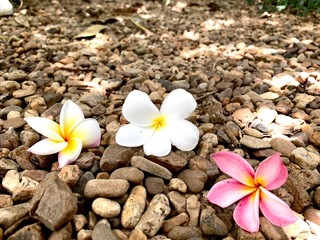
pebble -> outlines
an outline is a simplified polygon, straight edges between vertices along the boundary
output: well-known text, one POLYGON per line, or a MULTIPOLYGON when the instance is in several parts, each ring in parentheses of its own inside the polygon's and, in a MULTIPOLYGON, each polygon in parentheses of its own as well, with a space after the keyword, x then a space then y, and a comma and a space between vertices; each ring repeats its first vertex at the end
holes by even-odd
POLYGON ((228 232, 228 229, 225 223, 216 215, 214 210, 212 208, 208 208, 203 210, 202 209, 200 216, 199 225, 204 235, 209 236, 215 235, 218 236, 227 236, 228 232))
POLYGON ((259 218, 260 222, 260 227, 259 231, 265 236, 266 236, 266 239, 287 239, 287 237, 281 228, 271 223, 264 217, 261 217, 259 218))
POLYGON ((58 174, 59 178, 63 180, 69 187, 73 187, 78 181, 81 175, 79 167, 76 165, 67 165, 62 168, 61 169, 58 174))
POLYGON ((16 118, 11 118, 4 121, 3 126, 5 129, 9 129, 11 127, 15 129, 22 127, 26 122, 23 118, 19 117, 14 117, 16 118))
POLYGON ((58 177, 56 173, 52 172, 47 174, 44 180, 39 184, 35 193, 33 197, 30 202, 31 207, 29 212, 32 217, 37 219, 52 231, 59 229, 71 220, 72 220, 77 210, 77 201, 75 196, 67 185, 58 177))
POLYGON ((87 171, 85 170, 90 170, 93 165, 95 158, 95 154, 92 152, 82 152, 78 158, 75 162, 75 166, 76 165, 82 170, 87 171))
POLYGON ((72 232, 73 230, 72 225, 70 222, 63 227, 58 230, 54 231, 50 236, 48 240, 68 240, 72 238, 72 232))
POLYGON ((181 213, 186 211, 186 197, 181 194, 180 193, 175 191, 172 191, 168 193, 167 196, 170 201, 170 202, 174 209, 177 213, 181 213))
POLYGON ((105 198, 96 198, 92 203, 92 210, 98 215, 102 217, 109 218, 113 218, 119 215, 121 210, 121 207, 119 203, 115 201, 105 198))
POLYGON ((8 80, 13 81, 19 81, 27 79, 28 75, 22 70, 15 70, 7 74, 5 74, 5 76, 8 80))
POLYGON ((23 218, 28 215, 30 207, 30 203, 28 202, 25 203, 17 204, 16 205, 2 208, 0 208, 0 226, 1 226, 5 229, 9 228, 10 227, 15 223, 23 218))
POLYGON ((309 190, 315 187, 320 185, 320 176, 319 172, 316 169, 312 170, 308 169, 304 169, 298 170, 292 169, 291 172, 290 172, 293 177, 297 179, 297 181, 301 183, 301 185, 305 190, 309 190))
POLYGON ((293 151, 292 152, 290 156, 290 160, 294 163, 298 165, 303 169, 308 169, 312 170, 316 168, 319 165, 320 161, 320 155, 310 152, 309 152, 304 148, 301 147, 297 148, 293 151))
POLYGON ((17 135, 8 132, 0 134, 0 148, 6 148, 10 150, 12 150, 18 147, 19 145, 19 137, 17 135))
POLYGON ((22 169, 27 170, 32 170, 36 168, 35 164, 33 164, 31 160, 32 156, 32 153, 28 152, 28 147, 23 145, 21 145, 10 152, 9 157, 17 162, 22 169))
POLYGON ((0 208, 8 207, 13 205, 13 202, 11 196, 6 194, 0 194, 0 208))
POLYGON ((133 156, 131 159, 131 165, 143 171, 168 180, 170 180, 172 177, 172 173, 166 168, 143 157, 139 156, 133 156))
POLYGON ((310 232, 310 228, 308 225, 305 221, 298 217, 298 220, 291 224, 287 226, 282 227, 282 229, 286 235, 288 239, 308 239, 308 236, 312 233, 310 232))
POLYGON ((92 233, 92 240, 107 240, 105 239, 112 240, 118 240, 118 239, 112 230, 110 224, 107 219, 101 219, 94 227, 92 233))
POLYGON ((5 176, 7 172, 11 170, 16 170, 16 172, 19 168, 19 165, 14 161, 10 159, 2 158, 0 160, 0 176, 5 176))
POLYGON ((246 135, 245 135, 240 139, 240 143, 245 146, 252 149, 258 149, 269 148, 271 147, 270 143, 264 140, 250 136, 246 135))
POLYGON ((112 197, 119 197, 123 195, 128 191, 129 187, 129 183, 127 180, 121 179, 92 179, 87 182, 85 186, 84 193, 87 198, 92 198, 103 197, 107 198, 112 197))
POLYGON ((320 210, 312 208, 308 208, 310 209, 306 209, 303 214, 306 220, 312 221, 313 222, 319 225, 320 227, 320 210))
POLYGON ((125 167, 114 170, 112 173, 111 173, 109 178, 112 179, 124 179, 135 184, 137 184, 141 183, 144 178, 144 174, 142 171, 135 167, 125 167))
POLYGON ((237 230, 236 234, 237 238, 235 239, 240 240, 265 240, 265 238, 260 231, 254 233, 250 233, 244 230, 239 227, 237 230))
POLYGON ((192 195, 191 196, 187 198, 186 207, 187 212, 189 216, 189 226, 193 227, 197 227, 198 225, 200 213, 200 203, 197 197, 198 196, 192 195))
POLYGON ((92 230, 81 229, 77 234, 77 240, 92 240, 92 230))
POLYGON ((128 229, 132 229, 136 226, 140 219, 145 209, 146 205, 146 199, 147 195, 146 190, 143 186, 138 185, 133 188, 130 193, 123 207, 121 215, 121 222, 122 226, 128 229))
POLYGON ((169 182, 168 186, 169 190, 173 191, 177 191, 181 193, 186 193, 187 191, 187 186, 184 181, 179 178, 172 178, 169 182))
POLYGON ((147 237, 141 230, 135 229, 131 231, 129 236, 128 239, 129 240, 147 240, 147 237))
POLYGON ((164 232, 164 233, 168 233, 173 227, 180 226, 187 222, 188 222, 189 218, 187 213, 183 212, 171 218, 164 221, 162 228, 164 232))
POLYGON ((278 152, 283 156, 285 157, 289 157, 296 148, 296 146, 291 142, 290 141, 283 138, 274 138, 270 141, 271 147, 272 149, 278 152))
POLYGON ((84 228, 84 227, 88 222, 86 217, 82 214, 79 214, 75 215, 73 219, 75 230, 77 232, 78 232, 82 229, 84 228))
POLYGON ((34 239, 45 240, 45 237, 43 225, 42 225, 39 223, 36 223, 32 224, 25 226, 18 230, 13 234, 9 237, 6 239, 8 240, 23 239, 27 236, 31 238, 29 239, 34 239))
POLYGON ((145 186, 148 193, 152 195, 158 194, 163 192, 165 184, 163 179, 158 177, 147 177, 145 180, 145 186))
POLYGON ((179 174, 178 177, 179 178, 184 181, 187 186, 188 190, 193 193, 198 193, 202 191, 207 180, 207 175, 202 171, 198 170, 194 170, 186 169, 179 174))
POLYGON ((17 170, 9 170, 6 174, 2 181, 2 185, 5 190, 12 194, 15 190, 16 189, 21 186, 20 181, 20 176, 17 170))
POLYGON ((195 227, 185 226, 186 227, 180 226, 175 226, 177 227, 173 227, 169 232, 167 236, 171 239, 180 240, 196 239, 200 239, 202 238, 202 234, 200 230, 199 229, 195 227))
POLYGON ((28 147, 30 147, 36 143, 40 140, 40 138, 39 134, 36 133, 31 131, 21 131, 20 136, 20 140, 22 144, 28 147))
POLYGON ((171 151, 168 155, 162 157, 152 156, 153 155, 147 157, 154 162, 166 168, 171 171, 177 171, 183 168, 187 164, 187 160, 183 157, 171 151))
POLYGON ((142 216, 135 228, 140 230, 149 237, 151 237, 155 236, 158 231, 162 226, 165 218, 167 217, 170 212, 170 207, 168 198, 163 194, 158 194, 153 197, 148 206, 148 207, 142 216), (158 210, 161 209, 161 211, 158 210))

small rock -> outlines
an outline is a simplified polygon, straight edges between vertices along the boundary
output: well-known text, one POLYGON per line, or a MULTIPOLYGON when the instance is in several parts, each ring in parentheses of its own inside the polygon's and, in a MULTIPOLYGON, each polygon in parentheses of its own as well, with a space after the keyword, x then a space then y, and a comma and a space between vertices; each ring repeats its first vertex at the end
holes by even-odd
POLYGON ((13 71, 7 74, 7 76, 6 76, 8 80, 15 81, 21 81, 27 79, 28 76, 27 73, 26 73, 22 70, 16 70, 14 71, 13 71))
POLYGON ((88 230, 82 229, 77 233, 77 240, 92 240, 92 230, 88 230))
POLYGON ((30 203, 31 205, 30 212, 29 210, 31 216, 37 219, 52 231, 56 230, 67 223, 73 218, 76 213, 77 209, 77 202, 76 198, 69 188, 56 174, 52 172, 47 174, 45 179, 39 184, 35 193, 30 203))
POLYGON ((260 231, 265 237, 266 235, 266 239, 287 239, 287 237, 284 233, 281 227, 276 226, 271 223, 264 217, 260 217, 260 231))
POLYGON ((141 230, 135 229, 131 231, 129 236, 128 239, 129 240, 147 240, 147 237, 141 230))
POLYGON ((158 231, 161 227, 166 217, 170 212, 170 207, 168 198, 163 194, 156 194, 152 199, 149 204, 147 209, 136 226, 135 229, 139 229, 140 230, 149 237, 153 237, 158 231), (158 210, 161 209, 161 211, 158 210))
POLYGON ((187 197, 186 209, 189 216, 189 226, 193 227, 197 227, 198 225, 199 218, 200 214, 200 203, 197 197, 198 196, 192 195, 188 198, 187 197))
POLYGON ((304 148, 301 147, 297 148, 293 151, 292 152, 290 156, 290 160, 294 163, 298 165, 302 168, 304 169, 308 169, 312 170, 316 168, 319 165, 320 161, 320 156, 317 154, 310 152, 309 152, 304 148))
MULTIPOLYGON (((13 234, 9 237, 7 239, 9 240, 24 239, 28 238, 29 239, 46 240, 45 229, 43 229, 43 225, 42 225, 39 223, 35 223, 30 225, 25 226, 18 230, 13 234)), ((52 240, 51 238, 48 240, 52 240)), ((63 240, 62 238, 61 240, 63 240)))
POLYGON ((188 188, 189 191, 193 193, 197 193, 201 192, 204 188, 204 184, 205 184, 207 180, 207 176, 203 171, 197 170, 193 170, 187 169, 183 171, 178 175, 178 178, 182 179, 186 184, 188 188))
POLYGON ((187 186, 184 181, 179 178, 172 178, 169 183, 168 185, 169 189, 169 190, 173 191, 177 191, 181 193, 186 193, 187 191, 187 186))
POLYGON ((60 170, 58 174, 59 178, 65 182, 69 187, 73 187, 78 181, 80 177, 80 170, 78 166, 76 165, 66 165, 60 170))
POLYGON ((87 171, 89 172, 86 172, 81 176, 79 180, 76 184, 73 189, 74 192, 79 193, 82 197, 84 194, 84 190, 86 185, 88 181, 93 180, 95 178, 92 172, 91 171, 87 171))
POLYGON ((9 157, 12 159, 16 160, 16 161, 22 169, 27 170, 32 170, 36 168, 35 164, 32 163, 31 159, 33 154, 27 151, 28 149, 28 147, 23 145, 21 145, 10 152, 9 157))
POLYGON ((152 156, 154 155, 148 156, 149 159, 158 164, 170 170, 171 171, 177 171, 181 169, 187 164, 187 160, 181 156, 172 151, 167 155, 162 157, 152 156))
POLYGON ((13 205, 13 202, 10 195, 4 194, 0 194, 0 208, 8 207, 13 205))
POLYGON ((308 236, 312 233, 310 232, 310 228, 308 225, 305 221, 298 217, 298 220, 295 222, 287 226, 282 227, 282 229, 286 235, 288 239, 308 239, 308 236))
POLYGON ((152 195, 158 194, 163 192, 164 188, 164 184, 165 186, 163 179, 158 177, 147 177, 145 180, 145 186, 147 190, 148 193, 152 195))
POLYGON ((6 175, 7 172, 11 170, 17 170, 19 169, 19 165, 14 161, 9 159, 3 158, 1 158, 0 161, 0 176, 2 176, 6 175))
POLYGON ((171 239, 179 240, 198 239, 202 239, 202 234, 200 230, 198 228, 194 227, 187 227, 189 226, 184 227, 180 226, 176 226, 171 229, 167 236, 171 239))
POLYGON ((304 169, 298 170, 292 169, 290 173, 301 185, 305 190, 309 190, 316 186, 319 186, 320 184, 320 176, 319 172, 315 169, 314 170, 304 169))
POLYGON ((75 230, 77 232, 79 232, 88 222, 86 218, 83 214, 78 214, 76 215, 75 215, 73 219, 75 230))
POLYGON ((109 197, 119 197, 126 193, 128 191, 129 187, 129 183, 127 180, 121 179, 91 179, 93 180, 89 180, 85 186, 84 193, 87 198, 91 198, 104 197, 108 198, 109 197))
POLYGON ((0 226, 6 229, 12 226, 12 225, 28 215, 30 206, 30 203, 28 202, 26 203, 19 204, 12 206, 8 207, 0 208, 0 226))
POLYGON ((96 224, 92 232, 92 240, 107 240, 105 239, 112 240, 118 240, 118 239, 112 231, 111 227, 107 219, 102 219, 96 224))
POLYGON ((243 123, 248 123, 252 122, 253 118, 254 120, 254 115, 249 108, 242 108, 237 110, 232 114, 232 115, 235 119, 243 123))
POLYGON ((181 213, 186 211, 186 198, 181 194, 175 191, 172 191, 167 194, 167 195, 170 201, 170 202, 174 208, 177 213, 181 213))
POLYGON ((215 212, 212 208, 209 208, 202 210, 200 216, 200 221, 199 225, 201 229, 203 234, 207 236, 217 235, 218 236, 226 236, 228 233, 228 229, 225 223, 217 216, 216 216, 215 212))
POLYGON ((269 148, 271 147, 270 143, 261 139, 256 138, 251 136, 245 135, 240 139, 240 143, 245 146, 252 149, 258 149, 269 148))
POLYGON ((188 222, 189 218, 187 214, 184 212, 181 213, 169 219, 164 221, 163 226, 163 228, 162 226, 164 232, 167 233, 174 227, 183 225, 184 223, 188 222))
POLYGON ((23 131, 25 130, 21 131, 20 136, 20 140, 22 144, 28 147, 30 147, 36 143, 40 140, 40 138, 39 134, 36 133, 31 131, 23 131))
POLYGON ((273 138, 270 142, 272 149, 276 151, 281 153, 281 155, 285 157, 289 157, 296 148, 296 146, 288 140, 287 140, 283 138, 273 138))
POLYGON ((277 111, 273 110, 275 109, 270 109, 270 108, 266 106, 262 106, 261 108, 260 106, 257 112, 257 117, 267 125, 271 124, 275 119, 277 115, 277 111))
POLYGON ((119 215, 121 210, 120 204, 118 202, 105 198, 97 198, 93 201, 92 206, 92 210, 98 215, 102 217, 109 218, 113 218, 119 215))
POLYGON ((305 210, 303 216, 304 214, 305 219, 313 222, 319 225, 320 225, 320 210, 311 208, 305 210))
POLYGON ((72 226, 70 222, 63 227, 58 230, 54 231, 50 236, 48 240, 68 240, 72 239, 72 226))
POLYGON ((265 240, 265 239, 261 232, 259 231, 254 233, 250 233, 240 228, 238 228, 237 231, 237 238, 235 239, 240 240, 265 240))
POLYGON ((110 176, 110 179, 124 179, 135 184, 139 184, 144 178, 144 174, 142 171, 135 167, 122 167, 124 168, 120 168, 113 171, 110 176))
POLYGON ((136 226, 140 219, 145 209, 146 203, 146 198, 147 196, 146 189, 142 186, 138 186, 140 185, 134 187, 131 191, 129 196, 124 205, 123 208, 121 215, 121 222, 122 226, 128 229, 132 229, 136 226))
POLYGON ((16 189, 21 186, 20 181, 20 176, 17 170, 12 170, 8 171, 3 179, 2 184, 3 188, 7 191, 11 193, 13 193, 15 190, 16 189))
POLYGON ((132 167, 133 166, 145 172, 147 172, 156 176, 169 180, 172 178, 172 174, 169 170, 164 167, 160 166, 160 165, 149 160, 143 157, 139 156, 133 156, 131 160, 132 167))
POLYGON ((85 170, 90 170, 92 166, 95 159, 95 154, 92 152, 82 152, 78 158, 75 162, 75 166, 76 165, 82 170, 87 171, 85 170))
POLYGON ((0 135, 0 148, 6 148, 10 150, 12 150, 18 147, 19 145, 19 137, 13 134, 9 133, 3 133, 1 134, 0 135))

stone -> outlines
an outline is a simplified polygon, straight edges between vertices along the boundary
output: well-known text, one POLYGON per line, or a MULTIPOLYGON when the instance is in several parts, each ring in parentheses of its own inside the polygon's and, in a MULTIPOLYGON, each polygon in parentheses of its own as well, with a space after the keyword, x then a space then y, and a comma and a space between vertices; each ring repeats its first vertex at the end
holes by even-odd
POLYGON ((6 75, 7 79, 11 81, 19 81, 27 79, 28 76, 27 73, 26 73, 22 70, 15 70, 11 72, 6 75))
POLYGON ((179 178, 172 178, 169 182, 168 186, 169 190, 173 191, 177 191, 181 193, 186 193, 187 191, 187 186, 184 181, 179 178))
POLYGON ((15 117, 15 118, 8 119, 4 121, 3 126, 6 130, 7 129, 11 127, 15 129, 18 128, 22 127, 26 122, 23 118, 19 117, 15 117))
POLYGON ((36 133, 31 131, 23 131, 25 130, 21 131, 20 136, 20 140, 22 144, 28 147, 30 147, 36 143, 40 140, 40 138, 39 134, 36 133))
POLYGON ((166 168, 171 171, 177 171, 183 168, 187 164, 187 160, 183 157, 171 151, 168 155, 160 157, 154 156, 152 155, 148 156, 149 159, 154 162, 166 168))
POLYGON ((72 225, 70 222, 58 230, 54 231, 50 236, 48 240, 71 240, 72 238, 72 225))
POLYGON ((147 177, 145 180, 145 186, 148 193, 152 195, 158 194, 163 192, 165 184, 163 179, 158 177, 147 177))
POLYGON ((265 239, 261 232, 260 231, 252 233, 250 233, 244 230, 239 227, 237 230, 236 235, 237 233, 237 235, 236 239, 239 240, 265 240, 265 239))
POLYGON ((246 127, 243 129, 243 133, 246 135, 247 135, 257 138, 261 138, 263 137, 263 133, 253 128, 246 127))
POLYGON ((122 226, 128 229, 132 229, 136 226, 140 219, 145 209, 146 205, 146 199, 147 195, 146 190, 143 186, 138 185, 133 188, 130 193, 123 207, 121 215, 121 222, 122 226))
POLYGON ((4 133, 0 134, 0 148, 6 148, 10 150, 12 150, 18 147, 19 145, 19 136, 15 135, 16 134, 7 133, 4 133))
POLYGON ((295 163, 303 169, 308 169, 313 170, 319 165, 320 161, 320 155, 310 152, 309 152, 304 148, 300 147, 298 148, 297 148, 291 153, 290 158, 291 162, 295 163))
POLYGON ((79 193, 82 197, 84 194, 84 190, 86 185, 88 181, 93 180, 95 178, 92 172, 90 171, 85 172, 82 176, 81 176, 79 180, 76 184, 73 189, 74 192, 79 193))
POLYGON ((237 110, 232 114, 233 118, 234 118, 239 121, 243 123, 248 123, 252 122, 253 118, 254 120, 254 115, 249 108, 242 108, 237 110))
POLYGON ((123 195, 128 191, 129 187, 129 183, 127 180, 121 179, 93 179, 88 181, 86 185, 85 184, 84 195, 88 198, 106 197, 104 198, 112 197, 119 197, 123 195))
POLYGON ((32 186, 26 187, 28 186, 24 186, 16 188, 12 194, 12 200, 16 202, 19 202, 26 201, 32 198, 36 190, 36 186, 32 186))
POLYGON ((244 146, 253 149, 260 149, 269 148, 272 146, 268 142, 261 139, 246 135, 245 135, 240 139, 240 143, 244 146))
POLYGON ((306 209, 303 214, 306 220, 312 221, 313 222, 319 225, 320 225, 320 210, 312 208, 308 208, 310 209, 306 209))
POLYGON ((195 227, 185 226, 186 227, 180 226, 175 226, 177 227, 173 227, 169 232, 167 236, 171 239, 179 240, 198 239, 202 239, 202 235, 201 231, 197 228, 195 227))
POLYGON ((145 172, 147 172, 156 176, 169 180, 172 178, 172 173, 166 168, 162 166, 143 157, 139 156, 133 156, 131 160, 131 165, 145 172))
POLYGON ((107 218, 113 218, 119 215, 121 210, 120 204, 118 202, 105 198, 96 198, 92 203, 92 208, 93 212, 102 217, 107 218))
POLYGON ((6 175, 7 172, 11 170, 16 171, 19 169, 19 165, 14 161, 10 159, 2 158, 0 160, 0 176, 2 176, 6 175))
POLYGON ((21 171, 21 176, 27 177, 34 180, 38 182, 41 182, 45 177, 48 173, 47 171, 43 170, 35 169, 37 170, 26 170, 22 172, 21 171))
POLYGON ((33 154, 27 151, 29 147, 22 145, 21 145, 10 152, 9 157, 17 162, 22 169, 27 170, 31 170, 36 168, 35 164, 34 164, 30 161, 32 157, 33 154))
POLYGON ((76 213, 77 209, 77 202, 76 198, 67 185, 60 179, 56 173, 52 172, 47 174, 44 180, 39 184, 35 193, 30 203, 31 206, 29 211, 29 215, 37 219, 52 231, 54 231, 60 228, 67 223, 73 218, 76 213))
POLYGON ((264 217, 260 217, 260 227, 259 231, 265 236, 266 236, 266 239, 287 239, 287 237, 283 231, 282 228, 272 224, 264 217))
POLYGON ((17 222, 27 216, 29 212, 30 204, 31 203, 27 202, 25 203, 17 204, 13 206, 8 207, 0 208, 0 226, 6 229, 10 227, 17 222))
POLYGON ((8 207, 13 205, 13 202, 11 196, 6 194, 0 194, 0 208, 8 207))
POLYGON ((140 230, 149 237, 151 237, 155 236, 158 231, 161 227, 164 221, 164 220, 170 212, 170 207, 168 198, 163 194, 158 194, 153 197, 148 206, 148 207, 142 216, 135 228, 140 230), (161 209, 161 211, 158 210, 161 209))
POLYGON ((315 192, 313 198, 314 202, 316 205, 316 206, 320 207, 320 187, 317 187, 315 190, 315 192))
POLYGON ((127 166, 135 152, 136 152, 136 149, 134 148, 123 147, 116 144, 112 144, 114 145, 109 145, 105 150, 101 158, 100 163, 100 167, 101 171, 112 171, 118 169, 118 168, 127 166))
POLYGON ((92 240, 107 240, 105 239, 112 240, 118 240, 116 236, 112 231, 110 224, 107 219, 102 219, 96 224, 92 232, 92 240))
POLYGON ((301 185, 305 190, 309 190, 315 187, 320 185, 320 175, 318 171, 319 170, 313 169, 315 170, 303 169, 299 170, 292 169, 290 173, 301 185))
POLYGON ((67 165, 63 167, 62 167, 58 174, 59 178, 65 182, 69 187, 73 187, 78 181, 81 175, 79 167, 76 165, 67 165))
POLYGON ((263 107, 259 107, 257 111, 257 117, 267 125, 271 124, 275 119, 277 115, 277 111, 266 106, 261 106, 263 107))
POLYGON ((93 165, 95 158, 95 154, 92 152, 82 152, 75 162, 75 166, 76 164, 81 170, 85 171, 90 170, 93 165))
POLYGON ((7 191, 11 193, 13 193, 15 189, 16 189, 21 186, 20 181, 20 176, 17 170, 12 170, 8 171, 3 179, 2 184, 3 188, 7 191))
POLYGON ((192 195, 191 196, 187 198, 186 206, 186 210, 189 216, 189 226, 192 227, 197 227, 198 225, 199 218, 200 214, 200 203, 197 197, 198 196, 192 195))
POLYGON ((310 228, 308 225, 304 220, 298 217, 297 221, 287 226, 282 227, 282 229, 286 235, 288 239, 308 239, 308 236, 312 233, 310 232, 310 228))
POLYGON ((164 221, 162 228, 164 232, 165 233, 167 234, 173 227, 180 226, 186 223, 189 219, 188 214, 187 214, 184 212, 181 213, 171 218, 164 221))
POLYGON ((286 157, 290 157, 291 154, 297 147, 291 142, 290 141, 283 138, 274 138, 270 141, 271 147, 272 149, 280 153, 281 153, 282 156, 286 157))
POLYGON ((215 235, 218 236, 227 236, 228 232, 228 229, 225 223, 216 215, 214 210, 211 208, 207 208, 203 210, 202 209, 200 216, 199 225, 204 235, 209 236, 215 235))
MULTIPOLYGON (((18 230, 13 234, 9 237, 8 236, 7 240, 29 239, 46 240, 45 230, 41 224, 39 223, 35 223, 30 225, 25 226, 18 230)), ((51 238, 50 240, 52 240, 51 238)), ((61 240, 63 240, 62 238, 61 240)))
POLYGON ((128 239, 129 240, 147 240, 147 237, 141 230, 135 229, 131 231, 129 236, 128 239))
POLYGON ((77 240, 92 240, 92 230, 88 230, 82 229, 77 233, 77 240))
POLYGON ((167 196, 169 198, 170 202, 174 209, 177 213, 181 213, 186 211, 186 197, 179 193, 175 191, 172 191, 168 193, 167 196))
POLYGON ((114 170, 112 173, 111 173, 109 178, 112 179, 124 179, 135 184, 137 184, 141 183, 144 178, 144 174, 142 171, 135 167, 125 167, 114 170))
POLYGON ((73 219, 75 231, 78 232, 82 229, 83 229, 83 228, 88 222, 86 218, 83 214, 78 214, 76 215, 75 215, 73 219))
POLYGON ((178 178, 182 179, 186 184, 188 188, 189 191, 193 193, 198 193, 202 191, 207 180, 207 176, 203 171, 197 170, 193 170, 187 169, 183 171, 178 175, 178 178))

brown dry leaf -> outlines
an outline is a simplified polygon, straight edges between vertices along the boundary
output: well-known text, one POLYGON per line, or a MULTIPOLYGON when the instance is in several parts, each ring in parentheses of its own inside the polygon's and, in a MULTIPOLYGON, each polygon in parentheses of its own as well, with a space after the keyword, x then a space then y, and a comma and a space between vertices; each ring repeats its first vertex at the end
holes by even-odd
POLYGON ((145 27, 143 26, 139 23, 140 21, 140 20, 134 17, 129 17, 129 19, 134 25, 142 30, 149 36, 153 35, 154 33, 149 30, 145 27))
POLYGON ((27 16, 21 15, 17 15, 14 19, 17 23, 27 28, 31 27, 30 26, 30 24, 27 18, 25 17, 27 16))
POLYGON ((96 34, 100 32, 102 30, 107 28, 107 26, 106 25, 102 25, 96 24, 97 25, 93 25, 87 28, 83 31, 76 35, 74 38, 83 38, 96 36, 96 34))

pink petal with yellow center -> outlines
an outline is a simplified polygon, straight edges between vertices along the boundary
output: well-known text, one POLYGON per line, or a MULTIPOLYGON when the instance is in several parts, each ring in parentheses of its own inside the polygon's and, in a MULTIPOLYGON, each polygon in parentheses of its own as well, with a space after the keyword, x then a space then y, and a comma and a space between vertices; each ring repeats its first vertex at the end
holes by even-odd
POLYGON ((28 149, 29 152, 39 155, 50 155, 59 152, 67 147, 67 142, 58 142, 47 138, 38 142, 28 149))
POLYGON ((256 185, 254 181, 254 171, 250 164, 247 161, 237 154, 230 152, 224 151, 222 151, 211 155, 213 159, 221 171, 235 179, 240 182, 248 186, 255 187, 256 185))
POLYGON ((256 190, 256 188, 250 187, 247 186, 233 179, 226 179, 228 180, 224 180, 217 183, 212 187, 208 193, 207 197, 209 201, 223 208, 227 207, 246 196, 256 190))
POLYGON ((70 100, 67 100, 64 104, 61 110, 60 115, 60 121, 61 131, 65 139, 66 138, 70 130, 77 124, 85 119, 84 115, 81 109, 78 105, 74 103, 70 100))
POLYGON ((68 135, 67 137, 68 139, 75 138, 80 139, 82 142, 82 148, 98 147, 100 144, 101 135, 101 131, 99 125, 99 123, 94 119, 92 119, 88 118, 77 124, 71 131, 68 135))
POLYGON ((62 133, 61 133, 59 124, 49 119, 41 117, 31 117, 29 118, 24 118, 27 123, 35 130, 46 137, 55 141, 61 142, 65 140, 64 139, 62 136, 62 133))
POLYGON ((243 229, 251 233, 256 232, 259 230, 259 194, 260 190, 258 188, 256 191, 245 197, 238 203, 234 211, 233 216, 236 223, 243 229))
POLYGON ((73 139, 69 139, 67 147, 63 150, 59 152, 58 157, 59 167, 62 168, 62 167, 75 161, 79 156, 81 152, 82 148, 82 142, 81 140, 76 138, 71 138, 73 139))
POLYGON ((256 173, 255 178, 256 183, 260 185, 269 190, 272 190, 277 188, 283 185, 288 177, 288 173, 287 169, 283 163, 279 153, 277 153, 267 158, 267 159, 261 162, 257 169, 256 173))
POLYGON ((263 215, 273 224, 277 226, 286 226, 296 221, 297 219, 293 212, 288 205, 279 198, 270 192, 266 189, 262 187, 260 187, 261 191, 260 196, 260 208, 263 215))

